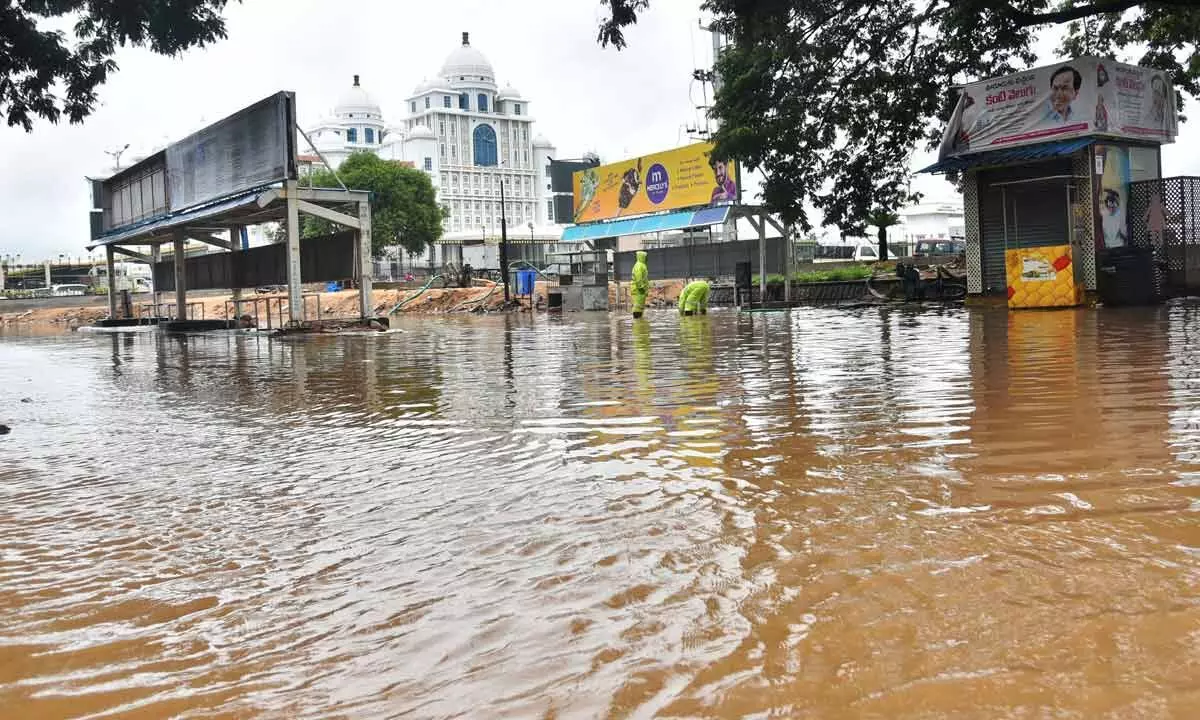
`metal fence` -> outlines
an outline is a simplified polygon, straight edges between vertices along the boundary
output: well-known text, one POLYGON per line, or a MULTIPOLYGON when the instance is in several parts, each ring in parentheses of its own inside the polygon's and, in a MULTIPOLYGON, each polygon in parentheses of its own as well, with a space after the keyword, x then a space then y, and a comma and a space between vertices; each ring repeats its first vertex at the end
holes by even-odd
POLYGON ((1131 183, 1129 187, 1128 210, 1129 245, 1151 248, 1164 271, 1164 290, 1172 296, 1200 290, 1200 177, 1172 177, 1131 183))
MULTIPOLYGON (((244 288, 287 284, 287 258, 286 245, 273 244, 236 252, 220 252, 184 258, 185 288, 190 290, 244 288)), ((347 231, 304 240, 300 245, 301 273, 304 282, 319 282, 351 279, 356 276, 354 264, 357 243, 354 232, 347 231)), ((168 260, 156 264, 153 269, 155 288, 162 293, 175 290, 174 261, 168 260)))
MULTIPOLYGON (((736 264, 740 262, 750 262, 752 273, 759 273, 758 239, 754 240, 680 246, 646 250, 649 279, 659 280, 695 278, 730 278, 734 276, 736 264)), ((766 265, 768 274, 782 274, 786 263, 785 256, 786 247, 784 238, 766 238, 766 265)), ((629 281, 637 252, 615 252, 614 265, 615 279, 624 282, 629 281)))

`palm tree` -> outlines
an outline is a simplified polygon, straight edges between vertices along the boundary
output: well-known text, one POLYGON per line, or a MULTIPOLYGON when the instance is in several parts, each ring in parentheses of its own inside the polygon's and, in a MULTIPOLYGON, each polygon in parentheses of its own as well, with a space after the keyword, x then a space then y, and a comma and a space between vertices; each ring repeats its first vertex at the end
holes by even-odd
POLYGON ((880 261, 888 260, 887 229, 900 223, 899 215, 881 208, 877 208, 869 213, 866 218, 867 223, 877 229, 878 233, 879 247, 878 252, 880 261))

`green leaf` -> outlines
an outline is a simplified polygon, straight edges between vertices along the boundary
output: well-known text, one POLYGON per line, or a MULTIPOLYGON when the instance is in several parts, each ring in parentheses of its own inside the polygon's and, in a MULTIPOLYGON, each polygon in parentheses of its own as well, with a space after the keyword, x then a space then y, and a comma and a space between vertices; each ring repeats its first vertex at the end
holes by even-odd
MULTIPOLYGON (((340 188, 337 177, 350 189, 371 192, 372 228, 372 251, 377 257, 385 247, 399 245, 411 253, 421 252, 441 237, 445 210, 436 202, 436 194, 428 175, 424 172, 393 161, 384 160, 369 152, 358 152, 349 156, 338 169, 336 178, 329 170, 314 172, 310 179, 312 187, 340 188)), ((334 232, 336 227, 327 220, 310 216, 303 216, 302 235, 308 237, 334 232)))

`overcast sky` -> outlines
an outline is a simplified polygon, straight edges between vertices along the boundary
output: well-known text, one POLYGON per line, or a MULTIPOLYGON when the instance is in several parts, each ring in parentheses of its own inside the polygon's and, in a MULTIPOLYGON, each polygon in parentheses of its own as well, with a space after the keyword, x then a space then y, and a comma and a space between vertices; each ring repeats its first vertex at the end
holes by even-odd
MULTIPOLYGON (((501 84, 512 84, 531 101, 537 129, 556 145, 559 157, 576 157, 595 150, 606 162, 688 143, 685 127, 697 124, 701 87, 690 80, 693 69, 711 62, 711 36, 699 30, 698 0, 653 0, 650 11, 626 34, 630 47, 620 53, 594 43, 601 11, 598 0, 524 0, 520 3, 489 0, 442 0, 424 3, 377 0, 347 3, 312 0, 250 0, 227 7, 228 40, 172 60, 140 50, 124 50, 116 57, 121 69, 100 89, 101 107, 81 126, 39 124, 33 133, 0 127, 0 153, 7 171, 0 175, 0 255, 21 253, 23 259, 84 255, 88 232, 89 191, 84 176, 105 176, 112 160, 103 152, 132 144, 126 158, 187 134, 280 89, 296 91, 301 124, 309 124, 328 112, 355 73, 378 100, 388 122, 401 119, 405 99, 419 81, 435 76, 447 54, 460 43, 461 32, 470 31, 472 44, 488 56, 501 84)), ((1184 124, 1178 144, 1164 154, 1164 175, 1200 174, 1200 121, 1184 124)), ((937 178, 922 178, 917 186, 933 200, 953 197, 953 190, 937 178)), ((928 164, 933 158, 920 155, 914 165, 928 164)))

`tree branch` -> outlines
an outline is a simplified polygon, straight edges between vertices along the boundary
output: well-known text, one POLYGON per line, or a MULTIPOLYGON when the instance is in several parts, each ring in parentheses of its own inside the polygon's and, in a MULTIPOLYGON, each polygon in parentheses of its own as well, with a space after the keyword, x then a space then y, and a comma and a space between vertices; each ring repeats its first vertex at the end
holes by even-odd
MULTIPOLYGON (((1053 12, 1037 13, 1013 10, 1008 2, 998 2, 993 4, 1005 7, 998 8, 1002 13, 1006 10, 1018 27, 1027 27, 1046 24, 1060 24, 1097 15, 1120 13, 1135 7, 1148 4, 1145 0, 1099 0, 1090 4, 1067 7, 1053 12)), ((1155 4, 1186 8, 1195 6, 1195 0, 1155 0, 1155 4)))

